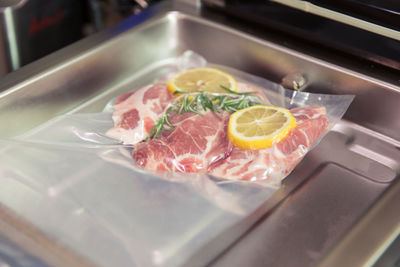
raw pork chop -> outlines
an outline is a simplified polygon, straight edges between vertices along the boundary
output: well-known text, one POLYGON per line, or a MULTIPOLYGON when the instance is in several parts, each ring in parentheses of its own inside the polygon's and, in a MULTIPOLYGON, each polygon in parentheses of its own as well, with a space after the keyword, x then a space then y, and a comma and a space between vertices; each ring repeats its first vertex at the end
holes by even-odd
POLYGON ((296 119, 297 123, 297 127, 289 133, 287 137, 270 148, 261 150, 243 150, 235 146, 228 158, 208 170, 209 173, 217 177, 222 177, 227 179, 256 181, 261 179, 279 182, 282 178, 287 176, 301 160, 312 145, 325 130, 328 123, 325 108, 321 107, 305 107, 292 109, 291 112, 296 119))
POLYGON ((199 115, 192 113, 187 113, 180 115, 176 114, 172 114, 169 121, 176 127, 171 131, 164 131, 159 138, 137 144, 133 152, 133 156, 137 164, 142 167, 151 170, 177 172, 207 172, 208 168, 227 157, 231 153, 232 145, 227 141, 226 131, 228 120, 230 114, 226 112, 222 113, 215 113, 211 111, 207 111, 203 115, 199 115))
POLYGON ((114 122, 114 127, 107 131, 106 135, 119 140, 126 144, 135 144, 143 140, 148 136, 148 132, 154 125, 166 107, 173 99, 167 88, 166 84, 158 83, 160 84, 152 84, 131 92, 125 94, 118 97, 115 102, 114 111, 112 118, 114 122))
MULTIPOLYGON (((112 118, 114 123, 114 127, 107 131, 106 135, 113 138, 121 141, 126 144, 135 144, 143 140, 148 136, 148 132, 155 124, 162 114, 165 109, 174 99, 169 92, 166 84, 159 83, 149 85, 122 95, 117 98, 114 104, 114 112, 112 118)), ((261 90, 244 83, 238 83, 238 92, 255 92, 255 95, 259 97, 267 104, 270 103, 261 90)))
POLYGON ((244 150, 233 146, 227 139, 227 128, 229 113, 217 114, 208 110, 203 116, 191 113, 179 115, 175 114, 171 117, 171 121, 175 126, 174 130, 162 134, 160 138, 141 143, 135 146, 133 156, 139 166, 150 170, 180 172, 202 172, 211 174, 218 177, 239 180, 248 180, 253 181, 263 179, 268 180, 275 179, 279 181, 292 171, 318 137, 324 132, 328 123, 324 107, 305 107, 292 109, 291 112, 297 120, 297 126, 286 138, 269 149, 257 150, 244 150))

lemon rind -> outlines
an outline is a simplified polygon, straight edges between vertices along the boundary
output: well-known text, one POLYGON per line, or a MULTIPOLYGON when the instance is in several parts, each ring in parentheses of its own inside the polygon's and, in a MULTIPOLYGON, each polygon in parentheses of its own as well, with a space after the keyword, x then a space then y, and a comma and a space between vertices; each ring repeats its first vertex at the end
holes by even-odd
POLYGON ((284 139, 289 133, 292 129, 296 127, 296 120, 291 113, 287 109, 280 107, 272 106, 256 105, 238 111, 231 115, 228 126, 228 138, 234 145, 239 147, 243 149, 266 149, 270 147, 284 139), (250 109, 260 107, 260 106, 270 108, 277 110, 281 110, 289 120, 285 125, 278 129, 273 133, 269 135, 261 137, 245 137, 240 134, 233 129, 236 125, 235 120, 236 122, 237 117, 250 109))

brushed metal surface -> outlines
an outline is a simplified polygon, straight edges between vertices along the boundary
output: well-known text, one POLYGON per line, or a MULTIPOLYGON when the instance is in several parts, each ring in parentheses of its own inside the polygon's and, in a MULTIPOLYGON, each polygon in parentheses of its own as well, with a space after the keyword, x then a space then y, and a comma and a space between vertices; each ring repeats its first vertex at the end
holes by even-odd
POLYGON ((398 252, 400 251, 400 237, 398 236, 392 243, 389 249, 385 251, 385 252, 382 256, 374 265, 374 267, 378 267, 395 266, 400 264, 400 256, 398 252))
MULTIPOLYGON (((216 261, 213 266, 312 266, 319 265, 319 261, 343 238, 368 210, 391 183, 398 175, 398 165, 382 164, 368 157, 353 152, 349 149, 361 139, 366 138, 373 142, 380 142, 375 139, 351 128, 347 128, 346 133, 341 133, 344 127, 349 127, 342 122, 304 159, 296 169, 284 182, 282 190, 287 190, 291 191, 273 213, 264 218, 245 236, 216 261), (300 182, 294 189, 293 184, 296 180, 300 182)), ((365 260, 358 254, 356 249, 349 244, 346 249, 335 255, 336 263, 322 266, 363 266, 365 260), (350 256, 359 260, 348 265, 343 259, 350 256)), ((391 151, 396 153, 394 160, 400 162, 399 151, 391 151)), ((382 143, 389 151, 392 145, 382 143)), ((367 237, 369 233, 362 232, 367 237)), ((358 244, 361 251, 362 244, 358 244)))
MULTIPOLYGON (((0 123, 8 126, 0 128, 0 138, 18 135, 58 115, 73 112, 99 112, 109 99, 123 92, 147 83, 167 70, 151 63, 162 60, 167 66, 168 59, 190 49, 206 57, 210 62, 229 66, 279 82, 290 73, 303 73, 307 80, 306 91, 339 94, 355 94, 356 98, 345 117, 300 164, 284 183, 273 199, 260 208, 256 214, 241 225, 227 231, 226 238, 231 242, 246 231, 258 220, 257 225, 212 262, 211 266, 304 266, 318 264, 337 245, 362 222, 365 216, 373 217, 389 205, 399 204, 397 199, 391 203, 387 201, 376 209, 372 208, 377 200, 384 199, 384 192, 392 187, 400 172, 400 122, 394 114, 399 114, 400 90, 399 86, 299 52, 265 40, 259 35, 255 37, 200 17, 196 10, 180 12, 164 12, 178 7, 172 5, 159 10, 150 9, 139 16, 130 18, 122 23, 19 70, 0 80, 0 123), (273 210, 262 216, 274 206, 273 210)), ((218 250, 227 245, 219 239, 203 249, 192 259, 192 263, 203 263, 207 255, 215 257, 210 251, 218 250)), ((399 223, 398 217, 389 215, 384 218, 390 227, 381 230, 390 230, 399 223)), ((359 263, 370 258, 362 251, 358 251, 359 263)), ((375 251, 384 244, 377 239, 372 247, 375 251)), ((380 226, 375 222, 363 230, 370 231, 380 226)), ((335 256, 346 251, 336 249, 335 256)))
POLYGON ((0 68, 0 77, 2 77, 11 71, 15 70, 19 63, 18 56, 16 53, 16 45, 15 34, 16 33, 12 32, 13 28, 13 23, 11 15, 11 7, 0 10, 0 68))
POLYGON ((21 220, 21 217, 17 214, 0 204, 0 252, 0 264, 3 256, 5 263, 0 267, 5 267, 9 266, 16 267, 34 267, 61 266, 65 267, 70 266, 90 267, 94 266, 77 253, 66 247, 61 244, 57 243, 50 237, 45 235, 31 224, 29 221, 21 220))

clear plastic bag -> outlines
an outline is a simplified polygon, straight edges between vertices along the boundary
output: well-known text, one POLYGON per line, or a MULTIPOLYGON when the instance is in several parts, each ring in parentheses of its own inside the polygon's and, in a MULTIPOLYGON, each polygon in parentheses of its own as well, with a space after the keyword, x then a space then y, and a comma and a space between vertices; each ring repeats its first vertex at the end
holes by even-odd
MULTIPOLYGON (((14 210, 56 240, 74 249, 100 266, 180 266, 187 263, 201 250, 231 227, 236 226, 266 202, 280 186, 280 181, 286 173, 259 184, 253 182, 224 179, 203 173, 177 173, 150 171, 139 168, 132 157, 133 145, 122 144, 106 134, 113 126, 112 115, 115 99, 105 107, 104 112, 93 114, 71 114, 58 117, 15 139, 1 140, 0 160, 1 188, 8 188, 0 193, 0 201, 14 210)), ((282 106, 289 109, 305 106, 325 106, 328 123, 325 133, 342 117, 352 100, 352 96, 321 95, 291 91, 264 79, 222 66, 210 65, 231 73, 237 80, 262 89, 272 105, 282 106)), ((190 51, 175 60, 176 71, 206 65, 206 60, 190 51)), ((204 264, 233 241, 234 233, 228 238, 213 253, 200 257, 204 264)), ((317 144, 323 135, 319 135, 312 146, 317 144)), ((164 81, 168 78, 167 74, 159 80, 164 81)), ((310 149, 304 149, 302 156, 310 149)))
MULTIPOLYGON (((100 266, 180 266, 185 264, 210 242, 251 214, 276 192, 277 187, 250 186, 242 183, 222 183, 202 174, 178 175, 165 174, 162 179, 157 176, 136 167, 125 147, 118 145, 78 144, 72 139, 61 142, 55 142, 4 140, 0 142, 3 148, 0 154, 2 165, 0 169, 1 202, 32 223, 42 231, 58 242, 72 249, 100 266)), ((208 254, 199 258, 203 265, 215 255, 208 254)), ((214 253, 221 251, 224 247, 215 248, 214 253)), ((99 141, 96 135, 94 140, 99 141)))
MULTIPOLYGON (((126 144, 134 145, 133 157, 137 165, 149 171, 160 171, 190 173, 195 172, 207 173, 216 177, 227 179, 252 181, 266 185, 277 184, 289 174, 310 149, 318 143, 326 133, 343 114, 353 97, 351 96, 324 95, 305 93, 289 90, 261 78, 221 66, 210 65, 230 74, 238 80, 238 92, 229 91, 216 93, 207 92, 181 94, 174 98, 168 90, 166 82, 167 77, 163 77, 158 83, 148 85, 120 96, 113 103, 108 105, 107 109, 113 112, 114 127, 106 132, 108 136, 115 138, 126 144), (284 139, 265 149, 249 150, 240 149, 227 140, 227 126, 230 114, 239 108, 227 107, 226 103, 240 103, 240 109, 257 104, 279 106, 289 109, 297 121, 297 126, 284 139)), ((178 69, 184 69, 185 64, 191 67, 204 65, 205 61, 192 52, 186 52, 179 60, 178 69)))

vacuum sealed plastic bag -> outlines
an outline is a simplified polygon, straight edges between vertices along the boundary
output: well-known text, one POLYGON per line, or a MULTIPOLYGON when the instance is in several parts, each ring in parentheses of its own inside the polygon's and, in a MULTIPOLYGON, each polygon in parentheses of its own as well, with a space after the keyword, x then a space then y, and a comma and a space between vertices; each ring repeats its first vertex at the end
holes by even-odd
MULTIPOLYGON (((234 228, 241 224, 240 229, 248 228, 260 214, 254 216, 254 212, 276 191, 277 187, 248 186, 242 183, 221 183, 203 174, 175 175, 166 175, 160 178, 135 166, 130 155, 125 148, 118 145, 78 144, 71 139, 65 142, 18 141, 14 140, 1 141, 2 150, 0 154, 1 165, 0 172, 1 176, 0 185, 3 189, 0 195, 0 201, 32 224, 58 243, 71 249, 100 266, 180 266, 185 264, 191 266, 203 266, 243 233, 234 228), (212 246, 212 250, 203 255, 199 252, 208 246, 212 246), (242 220, 253 214, 254 218, 246 221, 242 220)), ((84 137, 71 124, 68 132, 84 137)), ((85 138, 99 141, 98 136, 87 134, 85 138)), ((77 116, 83 119, 89 116, 77 116)))
MULTIPOLYGON (((260 78, 221 66, 212 66, 213 68, 196 68, 173 74, 167 81, 165 79, 119 96, 109 107, 113 112, 114 127, 108 130, 105 134, 126 144, 134 145, 132 156, 138 166, 149 171, 156 171, 190 173, 204 173, 225 179, 252 181, 266 185, 277 184, 290 173, 311 147, 316 145, 336 120, 340 119, 352 99, 352 96, 334 96, 303 93, 288 90, 260 78), (272 132, 269 136, 259 138, 258 132, 251 136, 253 131, 272 132), (274 125, 278 125, 278 130, 270 130, 274 125), (284 122, 291 120, 286 127, 284 122), (183 92, 181 88, 190 90, 183 92)), ((189 52, 182 56, 188 62, 205 62, 197 59, 198 55, 189 52)))
MULTIPOLYGON (((353 96, 322 95, 291 91, 264 79, 222 66, 207 65, 230 74, 238 83, 236 92, 183 94, 171 92, 166 83, 172 72, 160 77, 152 84, 126 93, 110 101, 103 111, 95 114, 71 114, 60 116, 13 140, 1 140, 0 162, 1 185, 10 195, 0 194, 1 201, 58 241, 74 249, 100 266, 173 266, 205 264, 224 249, 259 217, 254 215, 279 187, 282 179, 287 176, 303 157, 344 114, 352 100, 353 96), (296 127, 286 133, 286 138, 266 149, 244 149, 236 146, 228 137, 229 118, 234 111, 254 104, 285 107, 296 120, 296 127), (206 249, 213 242, 213 251, 206 249), (236 229, 227 234, 228 229, 236 229), (206 256, 199 251, 207 251, 206 256)), ((207 62, 199 55, 188 52, 173 61, 174 72, 206 66, 207 62)))

